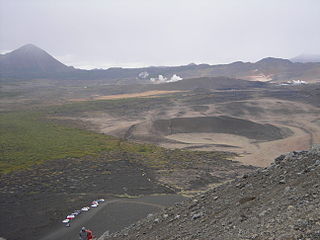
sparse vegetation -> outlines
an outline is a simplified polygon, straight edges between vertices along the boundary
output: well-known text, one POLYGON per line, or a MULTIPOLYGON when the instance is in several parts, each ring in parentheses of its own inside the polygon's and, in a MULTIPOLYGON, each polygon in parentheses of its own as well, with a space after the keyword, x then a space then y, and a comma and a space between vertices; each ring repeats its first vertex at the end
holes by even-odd
POLYGON ((137 116, 143 112, 155 109, 166 105, 170 103, 170 95, 166 96, 147 98, 129 98, 125 99, 105 100, 99 100, 79 102, 73 102, 58 106, 52 106, 46 111, 52 115, 60 115, 69 116, 80 115, 87 112, 102 111, 114 116, 137 116))
POLYGON ((42 163, 47 160, 54 159, 72 157, 80 157, 86 155, 96 154, 102 151, 112 150, 117 143, 116 139, 100 134, 98 134, 76 128, 64 127, 44 118, 40 113, 34 112, 16 112, 14 113, 5 113, 0 115, 0 125, 1 137, 0 142, 2 155, 0 163, 0 173, 7 173, 14 170, 26 168, 36 164, 42 163))
MULTIPOLYGON (((42 112, 23 112, 2 113, 0 116, 0 131, 1 137, 0 142, 2 155, 0 163, 0 174, 7 173, 17 170, 28 168, 35 164, 40 164, 48 160, 75 157, 81 157, 89 155, 98 155, 102 152, 107 152, 114 151, 129 155, 133 154, 141 156, 137 158, 128 158, 132 161, 153 168, 162 168, 174 162, 181 162, 182 166, 191 162, 190 154, 196 155, 196 152, 178 150, 170 151, 152 144, 140 144, 126 141, 102 134, 96 133, 86 130, 60 124, 49 118, 42 112)), ((84 107, 80 103, 80 108, 84 107)), ((70 105, 65 106, 69 109, 70 105)))

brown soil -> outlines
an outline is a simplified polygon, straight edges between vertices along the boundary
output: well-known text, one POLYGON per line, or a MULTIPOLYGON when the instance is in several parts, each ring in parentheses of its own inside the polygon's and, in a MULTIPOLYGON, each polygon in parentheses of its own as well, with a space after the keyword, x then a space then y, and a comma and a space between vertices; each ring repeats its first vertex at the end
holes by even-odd
POLYGON ((169 94, 180 92, 185 92, 183 91, 172 91, 158 90, 154 90, 152 91, 147 91, 139 93, 120 94, 104 96, 92 96, 88 98, 70 99, 70 101, 74 101, 77 102, 81 101, 98 100, 104 100, 123 99, 128 98, 145 97, 156 96, 160 95, 169 94))
POLYGON ((258 166, 266 166, 272 162, 273 158, 284 152, 308 148, 313 144, 320 142, 319 108, 309 104, 272 98, 246 99, 234 101, 228 101, 229 98, 242 96, 238 93, 234 96, 230 96, 230 91, 223 93, 217 91, 213 94, 217 99, 213 100, 208 96, 202 99, 200 94, 173 101, 170 105, 160 107, 156 110, 152 109, 132 118, 116 117, 107 113, 97 112, 90 117, 78 118, 95 127, 97 131, 137 141, 154 143, 169 148, 181 148, 205 151, 232 151, 241 155, 235 159, 243 163, 258 166), (164 123, 159 132, 154 129, 154 123, 164 123), (222 114, 230 120, 228 125, 222 125, 228 121, 223 121, 222 114), (219 128, 215 128, 211 125, 216 121, 220 122, 219 128), (188 124, 180 124, 182 118, 188 124), (257 129, 257 134, 249 129, 257 129), (220 96, 225 98, 220 102, 220 96), (198 100, 201 105, 195 105, 198 100), (167 119, 175 119, 173 122, 167 119), (195 122, 192 120, 201 120, 195 122))

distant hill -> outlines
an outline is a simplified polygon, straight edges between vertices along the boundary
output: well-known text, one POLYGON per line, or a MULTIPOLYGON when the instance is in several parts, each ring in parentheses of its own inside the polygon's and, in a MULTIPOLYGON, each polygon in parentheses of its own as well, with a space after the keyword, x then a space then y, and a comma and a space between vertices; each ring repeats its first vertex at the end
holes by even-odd
POLYGON ((62 63, 57 60, 45 51, 31 44, 27 44, 7 54, 1 55, 0 62, 0 73, 2 78, 6 77, 15 79, 26 78, 33 78, 54 76, 55 74, 65 72, 72 71, 73 68, 68 67, 62 63))
POLYGON ((318 62, 319 64, 320 60, 320 55, 310 54, 302 54, 300 55, 290 59, 293 62, 307 63, 310 62, 318 62))
POLYGON ((31 44, 27 44, 11 52, 0 56, 0 79, 3 81, 18 81, 34 79, 76 80, 101 80, 111 84, 123 84, 152 83, 150 79, 157 83, 157 79, 166 82, 175 81, 181 79, 208 77, 218 77, 223 76, 231 78, 238 78, 253 81, 270 81, 279 82, 291 80, 301 80, 309 82, 320 81, 320 63, 305 63, 295 62, 285 59, 268 57, 254 63, 240 61, 228 64, 211 65, 207 64, 191 64, 182 66, 166 67, 124 68, 114 68, 104 69, 84 70, 66 66, 57 60, 45 51, 31 44))

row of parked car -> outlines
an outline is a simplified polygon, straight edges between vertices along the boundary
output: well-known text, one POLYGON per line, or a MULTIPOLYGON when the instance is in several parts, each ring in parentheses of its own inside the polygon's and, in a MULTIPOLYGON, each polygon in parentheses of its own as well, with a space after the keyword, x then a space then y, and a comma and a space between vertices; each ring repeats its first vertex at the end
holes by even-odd
POLYGON ((74 220, 75 218, 83 212, 87 212, 91 209, 89 208, 96 208, 102 203, 106 200, 103 199, 99 199, 91 202, 90 206, 86 206, 81 208, 81 210, 76 210, 72 213, 68 215, 67 216, 62 222, 63 223, 68 227, 70 226, 70 221, 74 220))

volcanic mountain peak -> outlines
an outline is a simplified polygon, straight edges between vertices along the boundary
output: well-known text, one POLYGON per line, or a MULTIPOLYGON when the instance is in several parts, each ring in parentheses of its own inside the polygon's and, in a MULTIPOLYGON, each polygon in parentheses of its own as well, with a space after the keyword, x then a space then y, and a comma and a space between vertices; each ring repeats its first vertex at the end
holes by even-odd
POLYGON ((40 48, 33 44, 26 44, 17 49, 12 52, 16 52, 20 51, 28 52, 37 52, 35 51, 41 52, 45 52, 44 50, 40 48))
POLYGON ((4 55, 4 57, 11 58, 15 57, 18 58, 49 58, 58 61, 55 59, 49 54, 44 50, 32 44, 27 44, 15 50, 4 55))
POLYGON ((42 49, 32 44, 27 44, 13 51, 3 55, 0 59, 0 67, 2 74, 7 74, 11 75, 11 74, 19 76, 19 73, 23 73, 25 77, 26 76, 30 75, 35 77, 52 73, 69 71, 67 70, 71 69, 53 57, 48 53, 42 49))

